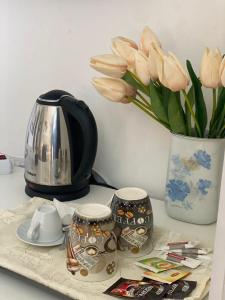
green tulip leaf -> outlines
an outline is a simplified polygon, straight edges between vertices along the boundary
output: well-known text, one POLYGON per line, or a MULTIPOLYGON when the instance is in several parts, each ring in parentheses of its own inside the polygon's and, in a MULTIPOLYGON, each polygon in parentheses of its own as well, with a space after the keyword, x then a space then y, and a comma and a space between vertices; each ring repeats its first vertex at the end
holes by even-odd
POLYGON ((168 120, 167 113, 163 104, 162 96, 157 89, 153 82, 150 82, 149 87, 150 96, 151 100, 151 107, 153 112, 157 117, 159 120, 167 124, 168 124, 168 120))
POLYGON ((163 86, 162 87, 162 99, 163 105, 165 109, 166 112, 168 112, 168 107, 169 99, 171 91, 172 90, 170 90, 167 88, 163 86))
MULTIPOLYGON (((187 132, 189 136, 192 136, 193 132, 192 133, 191 116, 190 110, 189 110, 186 101, 185 103, 185 113, 187 129, 187 132)), ((195 96, 194 89, 193 84, 189 90, 187 95, 190 103, 191 108, 193 108, 195 101, 195 96)))
POLYGON ((185 121, 185 117, 183 109, 181 104, 180 97, 180 93, 178 92, 171 92, 168 101, 168 114, 169 124, 171 129, 174 133, 186 135, 187 134, 186 130, 185 121))
POLYGON ((221 129, 221 126, 224 126, 224 117, 225 97, 225 88, 223 87, 221 88, 219 88, 218 93, 217 104, 215 112, 210 123, 210 134, 213 138, 221 129))
POLYGON ((158 83, 153 81, 152 82, 154 85, 158 93, 162 96, 164 86, 160 84, 156 84, 158 83))
POLYGON ((148 96, 149 96, 148 87, 143 84, 132 72, 128 71, 127 71, 123 77, 121 78, 133 87, 138 90, 139 90, 148 96))
POLYGON ((200 81, 196 75, 194 71, 190 61, 188 60, 187 59, 186 65, 193 85, 195 97, 195 116, 200 128, 201 133, 200 137, 204 137, 205 131, 207 124, 207 111, 206 106, 203 95, 200 81))
POLYGON ((213 125, 210 129, 210 137, 215 138, 220 138, 224 128, 225 120, 225 106, 224 106, 221 111, 221 113, 219 117, 219 118, 216 119, 214 124, 213 125))
POLYGON ((222 87, 219 87, 218 90, 218 95, 217 98, 218 96, 218 100, 221 94, 224 90, 224 89, 223 85, 222 87))

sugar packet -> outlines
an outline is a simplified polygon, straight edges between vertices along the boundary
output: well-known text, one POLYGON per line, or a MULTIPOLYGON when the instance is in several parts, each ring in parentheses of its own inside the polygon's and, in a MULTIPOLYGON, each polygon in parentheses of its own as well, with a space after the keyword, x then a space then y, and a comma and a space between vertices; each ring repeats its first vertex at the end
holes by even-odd
POLYGON ((136 265, 147 269, 155 273, 157 273, 161 272, 181 266, 181 264, 176 263, 157 257, 149 257, 142 259, 135 262, 136 265))
POLYGON ((183 265, 184 266, 194 269, 201 265, 202 261, 194 258, 184 256, 174 252, 169 252, 161 255, 159 256, 169 261, 179 263, 183 265))
POLYGON ((191 254, 196 255, 206 255, 212 252, 212 249, 210 248, 184 248, 180 249, 174 249, 171 251, 178 253, 182 255, 190 255, 188 254, 193 255, 191 254))
POLYGON ((168 285, 155 281, 149 281, 149 279, 145 281, 143 280, 135 280, 129 279, 121 278, 118 280, 103 293, 105 294, 122 298, 125 298, 137 300, 144 300, 148 299, 155 300, 159 300, 163 299, 170 287, 168 285))
POLYGON ((166 250, 183 249, 187 249, 196 248, 196 247, 199 243, 199 241, 182 241, 178 242, 172 242, 165 244, 161 244, 156 247, 155 250, 163 251, 166 250))

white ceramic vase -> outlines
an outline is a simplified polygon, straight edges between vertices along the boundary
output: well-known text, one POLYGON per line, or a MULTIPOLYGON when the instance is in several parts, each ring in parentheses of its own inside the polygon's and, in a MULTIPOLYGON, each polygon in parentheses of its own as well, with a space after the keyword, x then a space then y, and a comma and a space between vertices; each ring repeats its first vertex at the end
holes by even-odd
POLYGON ((183 221, 196 224, 208 224, 216 222, 218 209, 219 196, 224 155, 225 139, 216 139, 198 138, 172 134, 171 144, 168 168, 166 186, 166 191, 165 202, 167 214, 173 218, 183 221))

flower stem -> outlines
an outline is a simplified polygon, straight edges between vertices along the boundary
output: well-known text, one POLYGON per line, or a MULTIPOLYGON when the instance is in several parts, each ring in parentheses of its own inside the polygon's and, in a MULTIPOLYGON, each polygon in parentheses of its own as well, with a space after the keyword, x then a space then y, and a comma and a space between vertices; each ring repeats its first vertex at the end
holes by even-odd
POLYGON ((225 125, 224 125, 219 132, 217 136, 217 138, 221 138, 220 137, 222 134, 225 128, 225 125))
POLYGON ((189 99, 185 90, 182 90, 182 93, 183 95, 188 108, 192 116, 195 123, 196 128, 199 136, 201 137, 202 136, 200 128, 197 120, 190 104, 190 103, 189 99))
POLYGON ((216 105, 216 89, 213 88, 212 90, 213 92, 213 101, 212 116, 210 121, 209 132, 209 136, 210 136, 215 126, 215 122, 214 121, 215 117, 216 105))
POLYGON ((151 104, 143 97, 141 93, 137 91, 136 93, 146 105, 150 107, 151 110, 151 104))
POLYGON ((149 91, 147 86, 143 84, 137 76, 133 73, 129 71, 130 74, 137 83, 138 81, 138 83, 142 88, 146 95, 149 95, 149 91))
POLYGON ((152 113, 151 109, 149 105, 142 102, 138 99, 137 98, 133 98, 134 101, 138 102, 138 104, 139 104, 143 107, 148 110, 152 113))
POLYGON ((136 99, 132 97, 128 96, 127 95, 127 99, 131 101, 132 103, 143 111, 158 122, 165 127, 169 129, 168 125, 162 122, 150 111, 149 107, 148 107, 136 99))
POLYGON ((216 107, 216 90, 217 89, 213 88, 213 107, 212 116, 212 120, 214 120, 214 118, 216 107))
POLYGON ((162 86, 161 85, 160 81, 159 80, 155 80, 157 81, 154 81, 154 84, 158 87, 162 86))

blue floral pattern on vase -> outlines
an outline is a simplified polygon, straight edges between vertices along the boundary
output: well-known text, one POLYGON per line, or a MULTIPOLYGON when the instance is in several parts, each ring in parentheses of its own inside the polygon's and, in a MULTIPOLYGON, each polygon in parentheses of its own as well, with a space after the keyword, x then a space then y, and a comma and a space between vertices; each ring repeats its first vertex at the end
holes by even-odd
POLYGON ((198 164, 202 166, 207 169, 210 169, 211 167, 211 157, 206 151, 200 150, 195 153, 194 152, 194 156, 198 164))
POLYGON ((169 180, 169 182, 166 187, 167 187, 168 194, 172 201, 177 201, 175 200, 182 201, 183 201, 190 192, 190 189, 187 183, 182 181, 183 180, 179 180, 171 179, 173 180, 169 180))
POLYGON ((211 156, 204 150, 199 149, 192 156, 188 157, 182 157, 181 155, 177 154, 171 156, 170 175, 166 187, 166 195, 167 201, 171 201, 175 204, 183 207, 186 209, 193 209, 193 206, 197 199, 203 200, 208 193, 211 188, 213 188, 213 183, 207 177, 207 170, 210 170, 212 161, 211 156), (197 172, 202 168, 206 170, 203 173, 206 177, 196 177, 197 172))
POLYGON ((190 172, 188 168, 182 161, 183 160, 181 160, 179 155, 172 155, 171 159, 174 165, 173 174, 175 178, 181 178, 181 179, 187 176, 188 175, 190 175, 190 172))
POLYGON ((202 195, 206 195, 208 194, 208 190, 211 186, 212 182, 209 180, 207 180, 199 179, 198 184, 198 189, 202 195))

